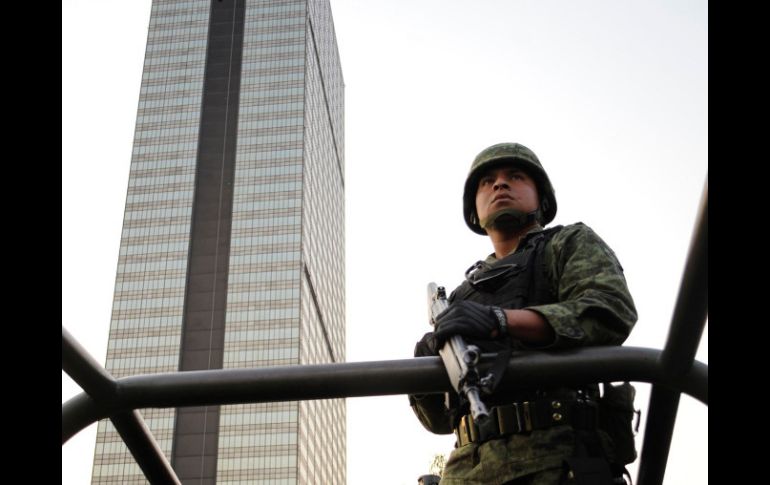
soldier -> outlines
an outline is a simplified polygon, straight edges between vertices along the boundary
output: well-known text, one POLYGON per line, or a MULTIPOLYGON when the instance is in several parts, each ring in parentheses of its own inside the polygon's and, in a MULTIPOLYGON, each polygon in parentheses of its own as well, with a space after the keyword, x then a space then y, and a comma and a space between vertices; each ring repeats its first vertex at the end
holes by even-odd
MULTIPOLYGON (((555 217, 557 206, 552 184, 534 152, 517 143, 500 143, 483 150, 472 163, 463 194, 464 218, 471 231, 490 238, 495 252, 466 271, 466 280, 449 296, 450 307, 437 317, 435 332, 426 334, 415 346, 415 356, 435 355, 450 336, 457 335, 489 352, 504 349, 554 350, 597 345, 622 345, 637 320, 636 311, 621 266, 612 250, 593 230, 581 223, 544 229, 555 217)), ((616 463, 612 444, 606 433, 597 429, 596 402, 599 396, 598 384, 576 389, 563 387, 522 390, 507 394, 494 393, 485 398, 493 425, 480 430, 469 414, 467 403, 456 395, 448 404, 440 394, 409 395, 411 406, 425 429, 438 434, 456 433, 457 441, 443 472, 441 484, 553 484, 564 483, 597 484, 620 483, 624 463, 616 463)))

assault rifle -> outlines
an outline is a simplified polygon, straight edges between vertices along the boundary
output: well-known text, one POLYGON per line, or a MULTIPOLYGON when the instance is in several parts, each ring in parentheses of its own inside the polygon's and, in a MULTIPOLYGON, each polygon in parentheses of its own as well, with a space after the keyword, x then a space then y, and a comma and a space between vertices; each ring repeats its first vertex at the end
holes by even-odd
MULTIPOLYGON (((480 378, 477 366, 481 352, 476 345, 467 345, 460 335, 454 335, 447 341, 439 352, 447 372, 451 385, 457 392, 465 397, 469 403, 473 420, 480 424, 486 421, 489 416, 489 411, 480 396, 480 388, 484 388, 491 376, 480 378)), ((437 316, 449 307, 446 297, 445 289, 432 282, 428 284, 428 303, 430 318, 430 324, 435 327, 437 316)))

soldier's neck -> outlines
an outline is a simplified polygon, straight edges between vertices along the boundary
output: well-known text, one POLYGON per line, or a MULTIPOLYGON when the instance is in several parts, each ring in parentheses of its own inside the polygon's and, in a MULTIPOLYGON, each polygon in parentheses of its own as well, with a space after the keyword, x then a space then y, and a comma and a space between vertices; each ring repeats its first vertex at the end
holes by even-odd
POLYGON ((487 228, 488 237, 489 236, 494 248, 496 258, 501 259, 515 251, 523 238, 531 231, 541 229, 540 225, 535 222, 522 228, 514 230, 510 229, 503 230, 487 228))

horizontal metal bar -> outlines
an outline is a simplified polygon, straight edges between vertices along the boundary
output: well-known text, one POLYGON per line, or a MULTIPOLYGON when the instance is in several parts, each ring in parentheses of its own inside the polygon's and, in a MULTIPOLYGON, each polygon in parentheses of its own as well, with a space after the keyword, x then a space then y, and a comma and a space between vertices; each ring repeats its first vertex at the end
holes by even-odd
MULTIPOLYGON (((188 406, 351 397, 439 392, 452 390, 439 357, 423 357, 414 359, 303 366, 279 366, 267 368, 196 371, 127 377, 118 380, 118 396, 121 402, 120 407, 127 406, 134 408, 188 406)), ((629 380, 662 384, 687 393, 707 403, 707 367, 703 366, 675 381, 661 370, 659 350, 628 347, 595 347, 553 353, 537 352, 519 352, 511 360, 498 388, 505 390, 554 385, 577 385, 591 382, 629 380)), ((494 355, 483 355, 481 369, 491 364, 494 355)))
POLYGON ((153 484, 181 484, 171 465, 145 423, 139 411, 135 410, 128 412, 118 413, 110 418, 113 424, 147 479, 153 484))
MULTIPOLYGON (((118 380, 114 399, 95 410, 97 420, 116 412, 135 409, 285 401, 442 392, 452 390, 439 356, 398 360, 314 365, 281 366, 262 368, 196 371, 124 377, 118 380)), ((510 390, 537 386, 564 385, 625 380, 656 383, 691 395, 704 403, 708 402, 708 366, 698 363, 686 374, 674 379, 664 373, 659 361, 660 350, 630 347, 592 347, 559 352, 517 352, 511 360, 497 389, 510 390)), ((480 368, 491 365, 492 356, 484 354, 480 368)), ((70 422, 63 405, 62 423, 70 422)))

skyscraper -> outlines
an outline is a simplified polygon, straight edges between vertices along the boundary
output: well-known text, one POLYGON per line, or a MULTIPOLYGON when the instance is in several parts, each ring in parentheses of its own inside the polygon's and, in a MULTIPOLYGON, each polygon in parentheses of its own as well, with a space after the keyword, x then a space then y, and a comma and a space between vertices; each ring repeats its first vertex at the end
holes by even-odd
MULTIPOLYGON (((329 0, 154 0, 151 12, 116 281, 106 367, 116 377, 143 373, 336 362, 345 360, 343 83, 329 0)), ((142 410, 145 420, 184 483, 345 483, 345 405, 343 399, 191 408, 142 410)), ((143 483, 145 478, 108 420, 98 426, 92 483, 143 483)))

